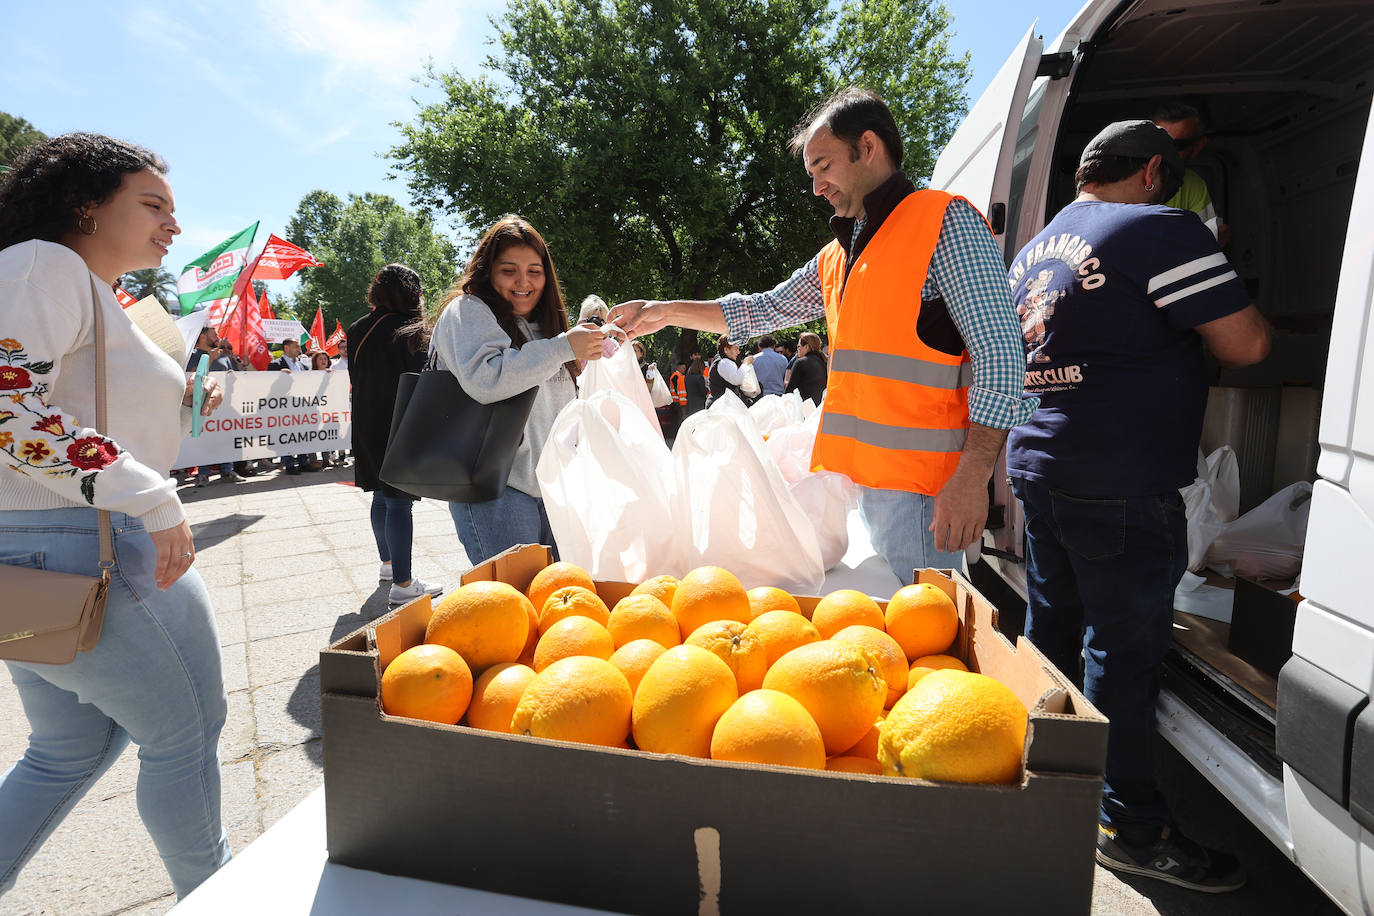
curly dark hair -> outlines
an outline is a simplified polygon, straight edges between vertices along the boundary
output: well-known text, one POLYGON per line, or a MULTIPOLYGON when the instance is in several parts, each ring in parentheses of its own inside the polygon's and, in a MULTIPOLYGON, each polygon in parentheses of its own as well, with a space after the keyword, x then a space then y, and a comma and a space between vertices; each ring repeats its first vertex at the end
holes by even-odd
POLYGON ((368 302, 376 311, 393 313, 407 320, 395 333, 395 338, 405 342, 410 352, 419 352, 428 346, 429 330, 422 308, 423 287, 421 279, 416 271, 404 264, 392 263, 382 268, 373 279, 367 293, 368 302))
POLYGON ((103 203, 123 183, 124 175, 149 170, 164 176, 168 169, 166 162, 154 152, 114 138, 92 133, 76 132, 51 138, 22 152, 13 163, 11 170, 0 176, 0 249, 32 239, 56 242, 74 231, 82 210, 103 203))

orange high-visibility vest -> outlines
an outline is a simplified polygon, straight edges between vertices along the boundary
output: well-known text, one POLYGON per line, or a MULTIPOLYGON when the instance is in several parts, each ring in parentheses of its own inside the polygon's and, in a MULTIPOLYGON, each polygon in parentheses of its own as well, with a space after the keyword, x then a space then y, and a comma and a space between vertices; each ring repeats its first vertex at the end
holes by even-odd
POLYGON ((820 253, 819 266, 832 352, 820 429, 812 455, 812 468, 842 472, 862 486, 936 495, 955 470, 969 429, 967 390, 972 377, 968 351, 953 356, 924 345, 916 332, 928 266, 952 195, 937 191, 918 191, 907 196, 883 222, 845 277, 846 251, 836 240, 820 253))
POLYGON ((675 403, 681 406, 685 406, 687 397, 685 385, 685 375, 679 372, 675 371, 670 375, 670 385, 673 395, 675 403))

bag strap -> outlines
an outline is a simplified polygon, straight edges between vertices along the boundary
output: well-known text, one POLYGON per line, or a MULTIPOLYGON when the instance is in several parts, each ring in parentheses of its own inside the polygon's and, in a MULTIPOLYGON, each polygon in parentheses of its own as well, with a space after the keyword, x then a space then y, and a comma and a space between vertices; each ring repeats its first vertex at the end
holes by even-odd
MULTIPOLYGON (((108 429, 107 414, 106 356, 105 331, 102 306, 94 275, 91 276, 91 286, 94 310, 95 354, 95 391, 97 432, 106 436, 108 429)), ((98 513, 98 522, 100 542, 100 558, 99 565, 102 571, 102 578, 108 582, 110 570, 114 565, 110 512, 101 509, 98 513)))
POLYGON ((353 357, 360 353, 367 340, 380 323, 391 313, 385 313, 380 316, 377 319, 364 335, 357 348, 350 356, 350 364, 353 357))

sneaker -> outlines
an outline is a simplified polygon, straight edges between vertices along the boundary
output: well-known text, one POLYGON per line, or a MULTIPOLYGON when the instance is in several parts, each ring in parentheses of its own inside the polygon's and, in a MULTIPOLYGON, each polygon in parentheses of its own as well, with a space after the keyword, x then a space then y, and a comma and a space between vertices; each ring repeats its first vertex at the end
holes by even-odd
POLYGON ((204 487, 210 485, 210 478, 206 475, 198 475, 195 480, 194 486, 198 488, 204 487))
POLYGON ((427 593, 433 597, 437 597, 443 590, 443 585, 428 583, 418 577, 414 577, 408 586, 399 586, 393 583, 390 588, 389 595, 389 605, 394 606, 407 603, 427 593))
POLYGON ((380 563, 379 572, 379 580, 385 582, 389 582, 393 580, 393 565, 389 562, 380 563))
POLYGON ((300 466, 291 466, 284 469, 286 474, 294 476, 299 475, 302 473, 300 466))
POLYGON ((1114 828, 1099 824, 1096 854, 1096 861, 1105 867, 1118 872, 1152 878, 1192 890, 1210 893, 1219 893, 1237 890, 1245 884, 1247 874, 1231 854, 1205 848, 1170 827, 1165 827, 1159 839, 1150 844, 1138 845, 1126 842, 1114 828))

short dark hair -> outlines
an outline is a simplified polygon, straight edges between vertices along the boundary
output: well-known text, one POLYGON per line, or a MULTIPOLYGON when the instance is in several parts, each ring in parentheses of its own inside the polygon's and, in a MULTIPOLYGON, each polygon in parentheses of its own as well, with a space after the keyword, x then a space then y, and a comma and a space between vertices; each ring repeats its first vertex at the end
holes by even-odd
POLYGON ((148 170, 164 176, 168 166, 160 156, 144 148, 99 134, 79 132, 65 134, 41 142, 20 153, 8 172, 0 173, 0 249, 33 239, 55 242, 74 231, 83 210, 103 203, 122 185, 125 175, 148 170))
POLYGON ((760 338, 759 343, 760 348, 767 349, 771 349, 777 345, 776 339, 771 335, 765 335, 760 338))
POLYGON ((1196 118, 1200 129, 1203 127, 1203 119, 1198 109, 1190 104, 1175 100, 1162 103, 1156 108, 1151 118, 1153 122, 1180 122, 1196 118))
MULTIPOLYGON (((1111 156, 1105 156, 1090 160, 1079 167, 1075 176, 1076 185, 1080 189, 1087 184, 1110 184, 1127 178, 1144 168, 1149 160, 1131 157, 1111 156)), ((1166 186, 1170 179, 1176 180, 1182 176, 1172 176, 1172 171, 1167 164, 1161 161, 1161 168, 1164 174, 1166 186)))
POLYGON ((863 134, 871 129, 882 142, 895 167, 901 168, 904 153, 902 140, 894 118, 886 102, 876 92, 856 86, 849 86, 835 92, 812 109, 797 127, 789 144, 790 151, 795 155, 802 155, 807 141, 815 130, 822 126, 828 127, 836 137, 848 144, 851 150, 851 159, 857 158, 857 144, 863 134))
POLYGON ((283 349, 289 344, 295 344, 299 345, 299 341, 295 339, 291 338, 286 338, 281 341, 281 346, 283 349))

